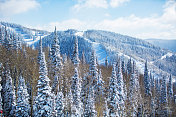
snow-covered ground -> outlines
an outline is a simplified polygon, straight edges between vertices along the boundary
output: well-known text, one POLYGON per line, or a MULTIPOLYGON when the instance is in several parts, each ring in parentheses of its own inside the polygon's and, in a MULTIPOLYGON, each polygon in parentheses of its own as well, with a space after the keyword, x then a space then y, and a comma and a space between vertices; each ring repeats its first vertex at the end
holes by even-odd
POLYGON ((91 43, 96 55, 98 59, 98 63, 100 64, 104 64, 105 62, 105 60, 107 56, 107 52, 106 51, 100 43, 94 42, 88 39, 83 37, 84 32, 83 31, 75 33, 76 36, 79 36, 84 38, 87 42, 91 43))
POLYGON ((31 35, 20 31, 19 28, 17 28, 7 27, 7 28, 17 34, 18 34, 23 37, 23 41, 28 45, 30 46, 31 45, 40 40, 40 36, 42 38, 46 36, 48 36, 48 33, 47 35, 37 34, 37 35, 35 34, 39 32, 31 31, 30 30, 31 35), (35 36, 35 40, 34 38, 35 36))

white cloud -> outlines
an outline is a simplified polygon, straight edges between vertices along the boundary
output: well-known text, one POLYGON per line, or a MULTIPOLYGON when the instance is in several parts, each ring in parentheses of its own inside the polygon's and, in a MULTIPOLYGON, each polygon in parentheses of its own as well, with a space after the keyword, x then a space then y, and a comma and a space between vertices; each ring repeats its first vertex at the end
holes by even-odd
POLYGON ((78 3, 76 5, 75 4, 73 8, 79 10, 83 8, 94 8, 92 7, 101 8, 107 8, 108 6, 108 4, 106 0, 78 0, 78 3))
POLYGON ((13 15, 25 12, 31 9, 33 9, 39 6, 40 6, 38 2, 35 0, 3 0, 5 1, 0 1, 0 7, 1 5, 0 10, 0 14, 5 15, 13 15))
POLYGON ((111 0, 110 2, 110 6, 114 8, 119 6, 126 2, 131 1, 129 0, 111 0))
POLYGON ((76 9, 78 12, 80 9, 89 8, 105 8, 105 9, 109 7, 113 7, 114 8, 119 6, 126 2, 131 1, 129 0, 77 0, 77 4, 73 6, 73 9, 76 9))
POLYGON ((60 22, 53 22, 49 24, 50 30, 51 31, 55 30, 54 29, 54 26, 57 26, 57 29, 60 30, 75 29, 82 30, 93 29, 106 30, 110 31, 127 35, 145 39, 147 38, 151 38, 170 39, 176 39, 176 1, 170 0, 172 1, 167 1, 165 5, 163 10, 163 14, 159 16, 160 15, 157 15, 149 17, 142 18, 132 14, 133 15, 131 15, 127 17, 119 17, 115 19, 109 20, 111 19, 105 19, 98 22, 80 21, 82 20, 77 19, 73 19, 67 20, 60 22))

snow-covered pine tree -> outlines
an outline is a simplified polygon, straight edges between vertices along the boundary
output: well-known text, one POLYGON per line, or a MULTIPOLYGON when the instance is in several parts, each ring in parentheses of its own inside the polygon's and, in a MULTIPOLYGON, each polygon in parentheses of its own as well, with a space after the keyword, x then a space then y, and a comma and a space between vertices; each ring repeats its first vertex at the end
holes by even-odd
POLYGON ((7 50, 9 51, 11 48, 11 44, 9 35, 7 30, 5 26, 5 35, 3 45, 6 49, 7 50))
POLYGON ((48 52, 49 50, 48 55, 48 59, 47 63, 48 67, 48 77, 51 78, 53 77, 52 74, 53 76, 52 71, 53 71, 52 68, 52 59, 51 54, 52 56, 51 49, 49 46, 48 50, 49 48, 48 52))
POLYGON ((89 93, 87 98, 84 110, 83 117, 96 117, 97 115, 97 113, 95 109, 95 104, 94 99, 95 101, 94 96, 94 90, 92 86, 90 85, 89 89, 89 93))
POLYGON ((38 82, 37 87, 38 88, 37 93, 34 104, 34 116, 41 117, 52 117, 52 110, 53 110, 52 106, 53 102, 52 97, 51 88, 49 84, 50 80, 47 75, 48 75, 47 70, 45 58, 45 54, 42 52, 39 65, 40 65, 39 68, 39 78, 38 82))
POLYGON ((88 74, 84 74, 82 81, 81 94, 81 100, 84 106, 86 103, 86 99, 88 91, 88 85, 89 83, 88 78, 88 74))
POLYGON ((63 94, 59 89, 59 84, 58 87, 56 98, 56 109, 57 115, 55 116, 60 117, 64 117, 64 98, 63 94))
POLYGON ((98 102, 101 102, 102 97, 103 99, 104 91, 104 82, 102 78, 101 69, 99 69, 99 72, 96 86, 94 87, 96 87, 95 90, 96 97, 98 102))
POLYGON ((141 93, 141 88, 139 82, 139 76, 138 72, 136 68, 136 64, 133 60, 133 64, 132 71, 134 75, 135 79, 135 92, 136 96, 135 94, 136 97, 137 105, 136 109, 137 107, 137 116, 140 117, 142 116, 142 111, 143 101, 141 93))
POLYGON ((132 70, 132 67, 131 58, 130 58, 127 63, 127 73, 130 74, 131 74, 132 70))
POLYGON ((82 110, 81 106, 82 107, 80 95, 81 95, 81 85, 80 78, 78 73, 78 69, 79 68, 75 67, 75 73, 73 77, 72 78, 71 91, 72 91, 73 99, 73 104, 75 107, 76 109, 77 107, 76 111, 77 109, 80 113, 78 114, 81 115, 82 114, 81 110, 82 112, 81 108, 82 110))
POLYGON ((155 85, 155 101, 156 107, 156 111, 159 109, 160 105, 160 103, 159 98, 161 93, 160 92, 160 82, 159 78, 156 78, 155 85))
POLYGON ((150 76, 149 77, 150 81, 150 85, 151 95, 154 96, 154 90, 155 84, 154 75, 153 77, 151 72, 150 71, 150 76))
POLYGON ((125 68, 125 63, 123 59, 122 62, 122 72, 124 75, 126 71, 125 68))
POLYGON ((150 90, 151 92, 150 87, 150 81, 148 73, 147 60, 145 63, 144 76, 144 88, 145 92, 144 90, 146 96, 152 95, 151 94, 150 90))
POLYGON ((173 98, 173 89, 172 76, 170 74, 168 85, 168 97, 171 102, 173 98))
POLYGON ((73 95, 71 89, 72 88, 70 88, 67 98, 67 103, 66 114, 64 114, 68 117, 79 117, 82 115, 79 115, 79 111, 76 107, 73 101, 73 95))
POLYGON ((167 102, 167 87, 166 78, 164 76, 162 80, 161 91, 161 99, 160 100, 161 104, 166 104, 167 102))
POLYGON ((122 71, 121 64, 121 60, 119 59, 117 63, 117 67, 116 65, 117 69, 116 67, 117 71, 116 74, 117 72, 117 84, 118 98, 119 111, 119 115, 122 116, 126 116, 125 109, 125 96, 126 98, 124 91, 124 84, 122 71))
POLYGON ((53 70, 52 72, 54 79, 52 87, 52 91, 56 92, 55 91, 58 84, 58 80, 61 79, 61 72, 63 67, 62 62, 62 58, 60 54, 60 45, 57 34, 56 28, 55 26, 54 36, 54 40, 52 44, 51 51, 51 57, 52 63, 51 61, 52 70, 53 70))
POLYGON ((24 78, 20 75, 18 82, 17 97, 17 101, 16 112, 16 116, 19 117, 29 117, 30 115, 30 108, 29 99, 29 95, 27 91, 27 87, 26 87, 24 78))
POLYGON ((143 81, 144 87, 144 103, 143 108, 144 116, 149 116, 150 115, 152 110, 151 109, 150 103, 151 105, 150 101, 151 103, 150 99, 151 101, 151 95, 152 97, 151 92, 151 82, 150 77, 148 72, 147 61, 145 62, 144 75, 143 81))
POLYGON ((12 79, 10 75, 10 72, 7 68, 6 75, 6 82, 4 92, 5 92, 4 95, 4 106, 3 104, 4 115, 9 117, 13 117, 15 116, 16 102, 16 97, 15 92, 13 86, 12 79))
POLYGON ((137 101, 138 97, 138 94, 136 84, 137 75, 135 71, 135 66, 133 61, 133 65, 131 71, 132 69, 131 74, 129 85, 129 89, 128 98, 130 104, 130 108, 129 111, 130 109, 130 114, 132 117, 136 117, 138 112, 137 113, 138 109, 137 111, 138 107, 138 99, 137 101))
POLYGON ((109 110, 109 116, 114 117, 118 117, 120 116, 118 110, 119 112, 119 110, 118 106, 119 108, 118 101, 119 97, 118 96, 117 84, 117 80, 116 71, 115 64, 113 64, 112 76, 110 77, 109 86, 108 102, 109 110))
POLYGON ((167 116, 168 114, 168 102, 167 98, 168 100, 167 95, 167 88, 166 77, 164 76, 162 80, 161 89, 160 103, 161 104, 160 107, 160 115, 167 116))
POLYGON ((97 84, 98 72, 96 60, 95 53, 96 52, 92 51, 90 62, 89 73, 90 71, 90 76, 92 77, 91 82, 92 82, 92 86, 95 86, 97 84))
POLYGON ((76 35, 74 46, 73 57, 72 55, 73 59, 72 57, 73 64, 77 67, 79 66, 79 62, 80 62, 79 58, 78 45, 78 40, 76 35))

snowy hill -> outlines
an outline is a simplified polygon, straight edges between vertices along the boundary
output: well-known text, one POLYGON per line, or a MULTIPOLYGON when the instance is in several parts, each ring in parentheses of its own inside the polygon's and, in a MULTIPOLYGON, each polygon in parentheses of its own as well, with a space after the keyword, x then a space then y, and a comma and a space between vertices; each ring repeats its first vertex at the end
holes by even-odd
POLYGON ((17 24, 2 22, 0 22, 1 25, 6 27, 6 28, 22 38, 23 42, 30 46, 31 45, 36 42, 40 39, 40 35, 41 37, 42 38, 48 35, 49 33, 49 32, 41 30, 33 29, 28 28, 17 24))
MULTIPOLYGON (((76 37, 78 38, 79 52, 80 59, 81 58, 83 51, 85 54, 85 58, 88 63, 90 59, 90 57, 89 59, 92 50, 94 50, 96 54, 98 61, 99 64, 104 64, 106 57, 111 65, 113 61, 117 60, 118 55, 119 56, 127 62, 130 58, 135 61, 136 61, 137 65, 139 71, 142 72, 144 71, 144 64, 147 59, 148 62, 150 71, 157 76, 159 76, 163 74, 171 74, 175 76, 176 76, 176 70, 175 68, 176 64, 176 60, 175 62, 176 57, 174 53, 154 45, 146 41, 128 36, 106 31, 96 30, 79 31, 72 29, 68 29, 70 30, 62 31, 58 31, 58 38, 60 42, 61 50, 61 54, 66 54, 71 57, 72 57, 72 53, 73 49, 74 41, 76 37)), ((1 22, 1 24, 5 26, 9 29, 14 31, 17 34, 21 35, 23 39, 23 42, 28 44, 30 46, 38 47, 38 41, 41 35, 43 42, 43 46, 47 47, 50 46, 54 37, 53 33, 48 33, 50 32, 40 30, 32 29, 27 28, 20 25, 1 22)))
MULTIPOLYGON (((174 68, 176 61, 173 65, 170 60, 164 58, 170 57, 175 54, 167 50, 162 49, 159 47, 155 46, 152 44, 143 40, 111 32, 96 30, 80 31, 72 30, 68 30, 66 31, 58 31, 58 37, 60 41, 61 49, 61 53, 64 54, 66 53, 67 55, 72 56, 70 53, 72 53, 73 49, 74 40, 77 36, 79 44, 79 54, 81 58, 83 51, 85 54, 86 60, 89 61, 89 57, 92 50, 94 50, 98 59, 99 64, 104 64, 105 60, 106 56, 107 57, 110 64, 117 59, 118 56, 121 56, 125 61, 126 63, 129 58, 130 58, 135 61, 136 61, 139 71, 143 72, 144 70, 144 63, 147 59, 148 62, 150 71, 157 76, 161 75, 162 74, 168 74, 168 73, 173 75, 176 76, 176 71, 174 68), (165 63, 169 63, 170 65, 168 68, 165 63)), ((52 42, 53 37, 53 33, 50 34, 50 35, 43 38, 43 45, 46 46, 50 46, 52 42)), ((175 57, 170 58, 174 60, 175 57)))
POLYGON ((171 40, 157 39, 147 39, 145 40, 157 46, 162 48, 167 49, 173 52, 176 52, 176 40, 171 40))

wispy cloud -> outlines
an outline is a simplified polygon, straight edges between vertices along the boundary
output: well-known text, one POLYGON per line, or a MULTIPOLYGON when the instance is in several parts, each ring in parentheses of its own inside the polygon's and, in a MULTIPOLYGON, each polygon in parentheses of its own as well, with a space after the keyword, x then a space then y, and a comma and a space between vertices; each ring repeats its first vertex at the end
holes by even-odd
POLYGON ((77 5, 76 3, 73 7, 74 10, 75 8, 78 12, 80 9, 87 8, 94 8, 92 7, 101 8, 107 8, 108 6, 108 4, 106 0, 77 0, 77 5))
POLYGON ((73 9, 76 9, 78 11, 85 8, 104 8, 105 9, 109 7, 114 7, 112 8, 117 7, 121 5, 126 2, 131 1, 129 0, 77 0, 77 5, 76 3, 73 7, 73 9))
POLYGON ((110 2, 110 6, 114 8, 119 6, 125 3, 125 2, 129 2, 131 0, 111 0, 110 2))
POLYGON ((1 0, 0 3, 0 14, 3 15, 7 16, 12 15, 19 14, 38 7, 41 5, 35 0, 1 0))
MULTIPOLYGON (((174 0, 170 0, 166 2, 166 3, 163 7, 163 13, 160 15, 156 14, 158 15, 147 17, 140 17, 133 14, 129 15, 131 16, 123 17, 119 17, 112 19, 106 18, 108 19, 103 19, 97 22, 98 21, 83 21, 79 19, 70 19, 59 22, 52 22, 48 25, 42 28, 53 32, 54 26, 57 26, 57 29, 60 30, 74 29, 81 30, 93 29, 104 30, 110 31, 123 34, 140 38, 145 38, 143 39, 150 38, 154 38, 171 39, 175 39, 176 35, 176 1, 174 0)), ((104 14, 108 16, 110 15, 108 14, 104 14)))

